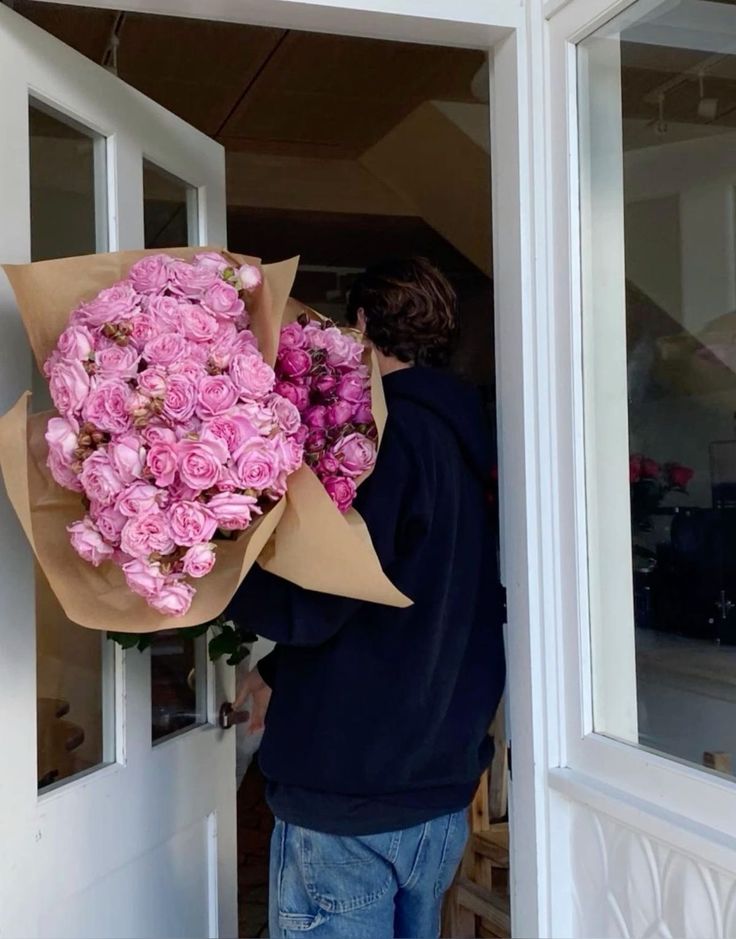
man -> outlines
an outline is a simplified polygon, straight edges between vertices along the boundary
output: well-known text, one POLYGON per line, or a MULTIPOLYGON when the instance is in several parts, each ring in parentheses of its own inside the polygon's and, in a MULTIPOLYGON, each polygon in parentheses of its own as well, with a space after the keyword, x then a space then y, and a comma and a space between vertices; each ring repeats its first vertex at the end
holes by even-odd
POLYGON ((240 690, 236 707, 253 695, 253 730, 260 726, 269 707, 259 762, 268 783, 267 798, 276 818, 271 855, 270 935, 288 937, 308 932, 317 939, 438 936, 442 897, 454 877, 467 837, 467 808, 493 749, 487 732, 505 683, 501 594, 496 567, 495 534, 487 499, 494 461, 492 440, 479 396, 452 376, 431 367, 447 364, 456 326, 456 298, 446 279, 424 259, 409 259, 379 264, 358 278, 348 297, 348 321, 359 326, 377 353, 388 406, 388 418, 374 473, 360 486, 356 507, 366 522, 385 572, 414 605, 403 610, 306 591, 257 569, 245 581, 228 610, 232 616, 278 644, 240 690))

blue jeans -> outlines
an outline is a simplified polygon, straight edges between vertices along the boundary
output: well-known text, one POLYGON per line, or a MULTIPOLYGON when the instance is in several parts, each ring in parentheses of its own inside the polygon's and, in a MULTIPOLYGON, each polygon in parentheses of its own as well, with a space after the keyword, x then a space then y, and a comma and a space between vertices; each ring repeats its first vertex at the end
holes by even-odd
POLYGON ((315 939, 413 939, 439 937, 442 897, 451 884, 463 854, 468 833, 467 812, 463 811, 438 818, 410 829, 369 836, 341 836, 319 833, 277 820, 271 843, 270 896, 270 939, 311 936, 315 939))

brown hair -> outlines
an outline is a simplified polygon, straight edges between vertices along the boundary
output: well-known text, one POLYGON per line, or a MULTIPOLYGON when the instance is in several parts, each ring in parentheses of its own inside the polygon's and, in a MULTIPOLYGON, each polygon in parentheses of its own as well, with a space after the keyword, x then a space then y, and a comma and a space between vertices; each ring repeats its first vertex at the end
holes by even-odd
POLYGON ((363 308, 366 324, 366 336, 379 351, 402 361, 425 365, 442 366, 447 364, 451 354, 457 323, 457 299, 453 289, 443 274, 425 258, 408 258, 384 261, 368 269, 357 278, 350 290, 347 303, 347 319, 352 326, 356 324, 359 310, 363 308))

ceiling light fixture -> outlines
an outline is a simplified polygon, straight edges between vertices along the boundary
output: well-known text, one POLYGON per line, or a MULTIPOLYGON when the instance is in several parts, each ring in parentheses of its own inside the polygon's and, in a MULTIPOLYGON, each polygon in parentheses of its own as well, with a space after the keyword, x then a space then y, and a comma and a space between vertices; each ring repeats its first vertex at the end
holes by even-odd
POLYGON ((705 121, 712 121, 716 119, 718 112, 718 107, 719 103, 717 98, 705 96, 704 86, 705 72, 701 71, 698 76, 699 84, 699 100, 697 110, 698 117, 705 121))

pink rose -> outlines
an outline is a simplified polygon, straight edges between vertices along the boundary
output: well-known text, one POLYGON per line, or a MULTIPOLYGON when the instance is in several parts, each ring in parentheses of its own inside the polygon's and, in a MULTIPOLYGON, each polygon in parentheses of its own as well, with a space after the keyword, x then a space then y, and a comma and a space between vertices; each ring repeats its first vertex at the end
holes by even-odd
POLYGON ((305 448, 308 453, 319 453, 325 449, 327 442, 326 432, 321 429, 317 429, 310 431, 305 443, 305 448))
POLYGON ((99 327, 106 323, 115 323, 132 318, 139 312, 139 297, 129 282, 123 281, 99 292, 97 296, 90 302, 81 304, 79 308, 75 310, 70 319, 73 325, 84 325, 90 327, 99 327))
POLYGON ((303 328, 300 324, 295 322, 288 325, 281 330, 279 342, 279 351, 291 349, 300 349, 304 348, 305 340, 303 328))
POLYGON ((140 357, 134 345, 121 346, 116 344, 111 344, 101 349, 95 355, 95 364, 98 372, 104 378, 132 379, 136 376, 140 357))
POLYGON ((164 414, 174 422, 185 422, 193 416, 197 402, 197 385, 191 378, 181 374, 174 374, 169 377, 164 397, 163 410, 164 414))
POLYGON ((245 263, 236 271, 236 275, 244 291, 251 292, 259 288, 263 282, 262 272, 257 266, 245 263))
POLYGON ((324 405, 313 405, 306 410, 303 416, 305 425, 311 429, 325 429, 328 425, 328 408, 324 405))
POLYGON ((278 367, 281 374, 287 379, 303 377, 308 374, 312 366, 312 360, 310 355, 302 349, 294 348, 296 349, 287 349, 279 353, 278 360, 278 367))
POLYGON ((248 329, 244 327, 237 330, 237 335, 233 343, 232 352, 233 355, 242 353, 247 355, 255 353, 260 354, 258 350, 258 342, 254 334, 248 329))
POLYGON ((321 394, 326 396, 332 393, 335 389, 338 383, 337 377, 330 371, 315 378, 314 383, 314 388, 321 394))
POLYGON ((113 504, 123 488, 123 484, 108 455, 104 450, 97 450, 84 461, 80 474, 80 480, 87 496, 90 500, 105 506, 113 504))
POLYGON ((128 277, 135 290, 142 294, 161 292, 169 283, 169 270, 173 261, 169 256, 161 254, 145 256, 132 265, 128 273, 128 277))
POLYGON ((262 401, 246 401, 239 402, 237 409, 237 413, 251 424, 261 436, 269 436, 273 431, 276 421, 273 411, 262 401))
POLYGON ((294 472, 302 465, 304 456, 304 447, 292 437, 287 437, 280 435, 272 441, 279 455, 280 468, 284 475, 287 476, 294 472))
POLYGON ((234 454, 245 441, 251 437, 258 436, 258 432, 245 417, 234 414, 214 417, 203 422, 200 437, 201 441, 216 440, 224 443, 230 454, 234 454))
POLYGON ((219 272, 212 265, 191 264, 182 260, 174 260, 170 269, 171 280, 169 289, 174 293, 187 298, 198 299, 202 297, 210 287, 222 282, 219 272))
POLYGON ((371 402, 370 397, 365 397, 357 406, 353 416, 354 423, 359 424, 372 424, 373 418, 371 402))
POLYGON ((276 481, 280 468, 278 453, 270 439, 258 437, 245 442, 238 452, 234 475, 244 489, 252 489, 258 491, 269 489, 276 481))
POLYGON ((146 461, 146 450, 142 443, 141 438, 136 434, 127 434, 118 438, 108 446, 108 453, 111 463, 122 482, 126 485, 141 477, 146 461))
POLYGON ((188 584, 182 581, 168 581, 164 587, 147 597, 148 604, 165 615, 176 616, 183 616, 189 609, 196 591, 188 584))
POLYGON ((324 347, 327 353, 327 363, 334 367, 357 367, 361 363, 363 352, 363 345, 351 336, 341 332, 337 327, 332 327, 324 331, 325 336, 324 347))
POLYGON ((353 415, 355 406, 346 400, 339 400, 327 407, 327 413, 326 422, 328 427, 341 427, 349 423, 353 415))
POLYGON ((224 374, 204 377, 199 383, 197 391, 197 400, 196 411, 199 417, 204 419, 221 415, 230 410, 238 399, 238 390, 230 378, 224 374))
POLYGON ((352 506, 356 493, 356 486, 353 479, 337 476, 329 476, 321 480, 323 485, 333 501, 341 512, 346 512, 352 506))
POLYGON ((342 440, 333 448, 333 454, 340 464, 343 473, 349 476, 360 476, 374 465, 376 457, 376 447, 374 443, 362 434, 352 433, 342 440))
POLYGON ((192 357, 187 357, 177 361, 170 366, 168 370, 170 375, 182 375, 197 383, 208 374, 204 364, 192 357))
POLYGON ((153 334, 159 334, 170 330, 181 331, 181 312, 182 300, 176 297, 168 296, 152 296, 145 300, 145 311, 151 319, 153 324, 153 334))
POLYGON ((302 423, 294 436, 294 441, 300 445, 304 445, 310 433, 308 428, 302 423))
POLYGON ((244 312, 244 304, 237 291, 232 285, 220 280, 208 287, 202 296, 202 306, 206 311, 219 318, 235 318, 244 312))
POLYGON ((186 304, 181 307, 181 321, 184 334, 187 338, 196 342, 209 342, 217 335, 218 323, 214 316, 207 312, 202 307, 192 304, 186 304))
POLYGON ((221 492, 212 497, 206 505, 217 519, 218 527, 224 530, 245 530, 251 522, 253 514, 260 514, 256 498, 250 495, 226 492, 221 492))
POLYGON ((168 499, 168 503, 183 501, 194 501, 200 496, 201 492, 199 489, 195 489, 183 483, 181 479, 177 478, 167 489, 168 499))
POLYGON ((156 336, 145 344, 143 351, 143 357, 149 365, 159 365, 166 366, 174 363, 177 359, 185 357, 187 346, 185 338, 180 333, 166 332, 156 336))
POLYGON ((297 408, 301 413, 305 410, 309 403, 309 390, 305 387, 301 385, 297 385, 291 382, 279 381, 275 386, 274 390, 277 394, 290 400, 297 408))
POLYGON ((351 373, 344 376, 340 381, 337 388, 337 393, 340 398, 354 405, 359 404, 364 397, 366 389, 365 382, 359 374, 351 373))
POLYGON ((121 547, 124 552, 133 558, 147 558, 153 554, 167 555, 176 548, 167 518, 159 509, 153 508, 145 512, 128 519, 122 531, 121 538, 121 547))
POLYGON ((196 578, 200 578, 207 575, 213 568, 215 561, 215 546, 212 542, 203 544, 196 544, 189 548, 182 558, 182 569, 184 574, 196 578))
POLYGON ((146 598, 156 595, 165 587, 166 581, 158 563, 147 561, 138 557, 123 564, 122 567, 128 587, 134 592, 146 598))
POLYGON ((293 403, 286 398, 276 394, 271 394, 265 399, 264 403, 269 407, 275 418, 278 427, 285 433, 290 435, 295 433, 300 425, 301 421, 300 412, 293 403))
POLYGON ((148 314, 140 313, 130 319, 131 327, 131 331, 130 338, 137 349, 142 349, 145 344, 154 336, 156 332, 153 319, 148 314))
POLYGON ((257 354, 246 354, 240 353, 232 358, 229 369, 229 373, 240 395, 246 398, 259 399, 271 392, 275 383, 275 375, 273 369, 257 354))
POLYGON ((85 561, 97 567, 101 563, 111 557, 114 552, 112 546, 107 544, 89 516, 85 516, 83 519, 67 526, 67 530, 70 534, 70 540, 73 548, 85 561))
POLYGON ((58 449, 50 449, 47 458, 47 466, 53 478, 57 484, 69 490, 81 492, 83 488, 78 476, 69 463, 58 449))
POLYGON ((176 444, 177 439, 176 435, 172 429, 161 425, 150 424, 142 430, 142 435, 146 443, 150 446, 156 443, 176 444))
POLYGON ((228 458, 227 450, 224 444, 212 440, 202 441, 182 440, 179 444, 179 471, 182 481, 192 488, 200 491, 209 489, 216 485, 223 472, 223 464, 228 458))
POLYGON ((63 462, 70 466, 74 460, 78 442, 79 426, 77 421, 72 418, 53 417, 48 422, 45 437, 50 451, 54 451, 63 462))
POLYGON ((56 347, 63 358, 67 359, 84 361, 89 359, 94 349, 94 340, 90 331, 84 326, 69 326, 59 337, 56 347))
POLYGON ((178 465, 178 443, 163 442, 152 444, 147 454, 146 463, 158 487, 169 487, 174 481, 178 465))
POLYGON ((138 374, 137 379, 138 389, 146 395, 152 397, 163 397, 166 390, 166 376, 164 371, 160 368, 153 367, 144 370, 138 374))
POLYGON ((194 501, 183 501, 172 504, 168 510, 168 519, 171 531, 177 545, 190 546, 207 542, 211 539, 217 529, 217 522, 213 513, 202 503, 194 501))
POLYGON ((95 525, 107 543, 113 546, 119 545, 121 532, 127 520, 126 516, 121 513, 117 507, 113 506, 98 507, 94 503, 91 512, 95 525))
POLYGON ((341 464, 335 456, 328 451, 323 453, 317 465, 316 470, 321 479, 331 475, 336 475, 341 472, 341 464))
POLYGON ((49 383, 50 392, 55 406, 62 415, 67 415, 78 412, 82 407, 89 392, 90 380, 88 375, 81 363, 77 361, 69 362, 61 361, 52 367, 50 374, 49 383))
POLYGON ((98 385, 89 395, 84 403, 83 412, 84 418, 100 430, 112 433, 123 433, 129 429, 131 424, 131 415, 129 411, 130 401, 130 391, 128 386, 120 380, 108 380, 98 385))
POLYGON ((130 518, 158 507, 166 495, 161 489, 142 481, 136 481, 124 489, 119 495, 115 504, 118 511, 123 515, 130 518))
POLYGON ((221 274, 226 269, 230 266, 229 262, 220 254, 215 252, 202 252, 194 256, 194 262, 198 265, 212 268, 221 274))

